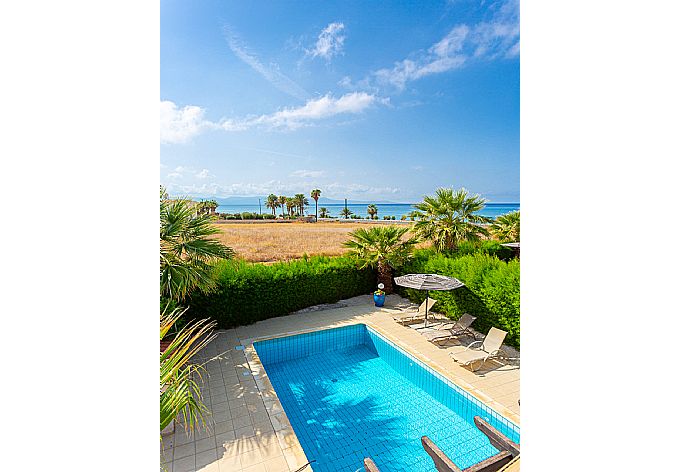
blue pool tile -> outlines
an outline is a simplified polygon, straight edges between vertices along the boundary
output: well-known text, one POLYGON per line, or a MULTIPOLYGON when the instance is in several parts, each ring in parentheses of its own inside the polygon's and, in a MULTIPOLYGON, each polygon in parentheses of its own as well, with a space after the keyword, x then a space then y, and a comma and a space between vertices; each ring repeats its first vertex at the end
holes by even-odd
POLYGON ((254 345, 308 459, 317 461, 312 464, 314 472, 335 471, 362 471, 364 457, 371 457, 382 471, 434 471, 433 462, 421 447, 421 435, 427 435, 453 460, 463 469, 496 453, 487 439, 474 425, 473 417, 478 414, 513 440, 519 443, 519 428, 473 398, 428 367, 417 362, 391 344, 376 332, 361 324, 334 329, 258 342, 254 345))

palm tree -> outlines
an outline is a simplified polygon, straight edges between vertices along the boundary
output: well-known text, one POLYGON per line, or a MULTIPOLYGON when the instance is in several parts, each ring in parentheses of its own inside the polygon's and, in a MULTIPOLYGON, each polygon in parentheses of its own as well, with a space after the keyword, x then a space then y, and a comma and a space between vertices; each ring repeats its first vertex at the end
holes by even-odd
POLYGON ((304 216, 304 207, 309 205, 309 202, 305 195, 300 193, 301 194, 295 194, 294 199, 295 204, 295 208, 299 210, 299 214, 300 216, 304 216))
POLYGON ((354 213, 349 209, 347 208, 343 208, 343 210, 341 210, 340 215, 343 216, 346 220, 348 217, 354 213))
POLYGON ((425 196, 422 202, 414 206, 421 212, 414 226, 415 232, 421 237, 432 241, 437 250, 452 250, 456 248, 458 242, 463 240, 476 241, 482 237, 488 237, 490 232, 480 223, 490 223, 492 219, 476 214, 483 209, 486 201, 478 195, 469 195, 468 191, 464 188, 456 192, 451 189, 441 188, 436 191, 436 197, 425 196))
POLYGON ((278 197, 277 201, 281 206, 282 214, 283 218, 285 217, 285 213, 284 206, 287 202, 287 197, 281 195, 281 196, 278 197))
POLYGON ((271 210, 273 216, 276 216, 276 209, 278 205, 278 197, 274 194, 271 193, 267 198, 265 204, 265 206, 271 210))
POLYGON ((173 421, 180 418, 185 430, 194 429, 205 424, 204 414, 208 413, 208 408, 200 402, 201 394, 197 380, 204 371, 202 367, 189 360, 211 341, 214 336, 210 332, 216 323, 205 320, 201 320, 189 323, 184 326, 174 334, 172 332, 186 309, 176 308, 169 311, 170 303, 160 312, 160 338, 162 346, 165 337, 168 341, 167 345, 160 354, 160 430, 162 431, 173 421))
POLYGON ((377 207, 375 204, 369 204, 367 208, 367 212, 371 217, 371 219, 374 219, 374 216, 377 215, 378 208, 377 207))
POLYGON ((318 201, 320 197, 321 193, 321 189, 315 189, 311 191, 311 198, 315 200, 315 210, 316 220, 318 223, 318 201))
POLYGON ((491 231, 495 237, 502 241, 511 242, 517 242, 520 238, 520 211, 518 210, 497 217, 495 221, 491 226, 491 231))
POLYGON ((350 249, 348 253, 356 258, 363 268, 368 266, 377 268, 378 281, 384 284, 385 293, 393 293, 393 269, 398 267, 411 257, 413 247, 419 241, 414 237, 403 241, 403 237, 409 229, 403 227, 387 226, 376 226, 368 229, 358 228, 348 234, 353 238, 345 242, 343 246, 350 249))
POLYGON ((290 217, 293 216, 296 208, 296 202, 294 198, 286 198, 286 206, 290 217))
POLYGON ((323 206, 320 210, 320 216, 321 218, 325 218, 327 217, 329 212, 328 208, 324 207, 323 206))
POLYGON ((215 285, 211 274, 212 264, 218 260, 230 258, 234 254, 233 250, 210 236, 221 232, 212 225, 212 217, 207 214, 197 214, 195 205, 185 200, 168 200, 160 199, 160 296, 181 303, 190 292, 197 288, 206 293, 215 285))

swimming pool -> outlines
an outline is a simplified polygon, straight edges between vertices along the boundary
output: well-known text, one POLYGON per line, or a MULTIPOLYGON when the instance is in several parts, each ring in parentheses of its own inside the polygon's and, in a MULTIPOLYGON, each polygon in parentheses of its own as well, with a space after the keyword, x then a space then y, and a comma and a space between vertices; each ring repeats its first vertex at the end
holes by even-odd
POLYGON ((370 456, 382 471, 435 471, 432 460, 423 449, 420 438, 428 435, 460 468, 466 468, 498 452, 474 425, 473 416, 479 415, 512 440, 519 444, 519 428, 427 366, 418 362, 364 323, 343 327, 256 342, 255 349, 308 459, 314 461, 311 465, 315 472, 363 471, 363 459, 370 456))

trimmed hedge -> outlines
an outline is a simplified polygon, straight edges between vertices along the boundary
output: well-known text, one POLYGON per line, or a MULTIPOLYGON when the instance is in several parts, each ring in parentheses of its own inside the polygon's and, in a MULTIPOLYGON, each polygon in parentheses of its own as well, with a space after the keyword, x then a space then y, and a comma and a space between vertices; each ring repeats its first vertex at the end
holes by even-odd
POLYGON ((278 316, 283 316, 300 309, 319 304, 336 302, 342 299, 373 292, 377 280, 374 269, 359 269, 352 259, 345 257, 318 257, 306 258, 300 260, 276 263, 269 265, 248 263, 241 261, 223 261, 216 266, 215 275, 218 284, 211 294, 194 293, 190 300, 189 316, 216 319, 219 328, 231 328, 278 316))
MULTIPOLYGON (((446 314, 450 318, 456 320, 465 312, 477 317, 472 327, 486 334, 492 325, 507 332, 506 342, 519 348, 520 342, 520 264, 518 260, 503 261, 488 251, 483 251, 457 257, 450 257, 427 250, 415 252, 415 257, 396 272, 400 274, 411 273, 435 273, 455 277, 464 283, 465 287, 451 291, 431 291, 430 296, 438 301, 433 310, 446 314)), ((425 292, 399 287, 400 294, 419 304, 426 296, 425 292)))

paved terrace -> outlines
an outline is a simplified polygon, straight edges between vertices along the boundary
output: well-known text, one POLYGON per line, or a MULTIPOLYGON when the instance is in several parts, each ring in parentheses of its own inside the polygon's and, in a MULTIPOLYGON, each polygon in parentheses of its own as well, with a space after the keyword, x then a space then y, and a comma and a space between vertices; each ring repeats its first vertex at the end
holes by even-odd
MULTIPOLYGON (((203 401, 211 411, 208 430, 187 435, 179 425, 174 434, 163 438, 161 468, 171 472, 294 472, 309 462, 251 345, 254 340, 264 338, 360 323, 364 323, 372 327, 412 355, 433 368, 505 417, 520 425, 519 390, 519 358, 508 365, 488 363, 480 370, 473 373, 451 360, 444 346, 437 346, 427 341, 418 331, 395 323, 390 315, 410 306, 408 301, 396 295, 388 295, 385 308, 375 308, 370 296, 357 297, 317 309, 307 309, 292 315, 262 321, 255 324, 234 329, 217 331, 217 336, 202 352, 198 361, 205 361, 209 378, 202 385, 203 401), (248 348, 236 351, 235 346, 242 345, 248 348)), ((466 345, 472 341, 471 336, 460 343, 466 345)), ((308 465, 303 471, 312 471, 308 465)))

